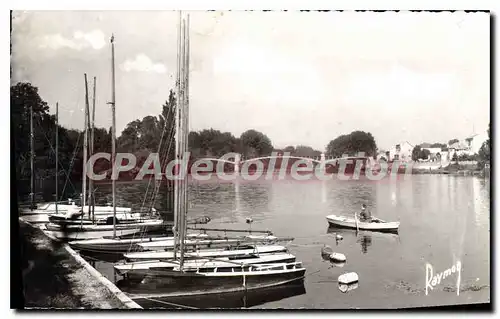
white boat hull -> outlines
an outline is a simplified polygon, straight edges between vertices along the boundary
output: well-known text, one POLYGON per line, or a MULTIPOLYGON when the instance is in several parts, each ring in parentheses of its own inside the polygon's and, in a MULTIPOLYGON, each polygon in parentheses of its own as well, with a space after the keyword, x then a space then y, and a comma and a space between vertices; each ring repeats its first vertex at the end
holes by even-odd
POLYGON ((276 263, 265 265, 259 265, 245 266, 245 271, 241 267, 231 272, 221 271, 186 273, 182 273, 177 270, 172 271, 152 270, 149 275, 139 284, 135 285, 120 285, 130 294, 140 291, 141 295, 130 295, 134 299, 143 297, 154 296, 144 294, 143 291, 153 290, 156 297, 191 296, 253 290, 266 288, 303 280, 306 270, 302 267, 300 263, 295 262, 293 263, 276 263))
MULTIPOLYGON (((87 251, 100 252, 109 252, 114 253, 141 250, 143 249, 138 244, 149 242, 153 242, 169 240, 173 240, 173 237, 162 236, 154 237, 146 237, 142 236, 139 238, 101 238, 85 240, 80 240, 69 242, 69 245, 76 249, 87 251)), ((190 234, 189 237, 201 236, 204 234, 190 234)))
MULTIPOLYGON (((214 258, 234 256, 238 255, 259 254, 285 252, 287 251, 286 247, 277 245, 256 245, 252 248, 246 249, 238 249, 238 246, 231 250, 211 249, 185 253, 186 258, 202 258, 207 257, 214 258)), ((125 258, 130 261, 158 260, 165 259, 170 259, 174 258, 174 251, 145 251, 143 252, 124 254, 125 258)))
MULTIPOLYGON (((252 242, 267 242, 271 243, 280 239, 274 236, 261 236, 257 238, 257 236, 250 237, 244 236, 245 237, 233 238, 214 238, 185 240, 184 242, 186 246, 208 247, 221 245, 236 244, 252 242)), ((173 238, 169 240, 161 241, 144 243, 138 244, 145 250, 152 250, 152 251, 173 249, 174 245, 174 240, 173 238)))
POLYGON ((21 219, 31 224, 37 224, 37 225, 49 223, 49 215, 45 213, 37 213, 39 214, 35 214, 23 215, 22 214, 21 219))
MULTIPOLYGON (((20 210, 20 216, 26 221, 33 224, 49 223, 49 216, 59 216, 64 218, 67 213, 82 209, 82 207, 75 205, 59 204, 56 215, 55 203, 47 203, 33 210, 25 209, 20 210)), ((129 220, 140 219, 141 217, 139 213, 132 213, 131 208, 123 207, 117 207, 116 209, 117 219, 122 220, 129 220)), ((105 219, 113 216, 113 207, 105 206, 95 206, 94 215, 96 219, 105 219)), ((89 206, 84 206, 83 209, 84 216, 88 216, 89 206)), ((152 212, 155 212, 154 208, 152 212)))
POLYGON ((366 230, 381 231, 397 231, 401 222, 386 222, 380 219, 379 222, 369 222, 371 223, 365 222, 357 221, 353 218, 335 215, 330 215, 325 217, 330 225, 334 226, 345 227, 349 228, 366 230))
MULTIPOLYGON (((253 258, 235 259, 231 260, 227 257, 216 258, 218 260, 210 259, 201 259, 185 260, 184 265, 184 269, 214 268, 217 267, 234 267, 235 265, 242 264, 250 265, 276 263, 281 262, 295 262, 295 256, 287 253, 277 253, 275 254, 269 254, 253 258)), ((179 268, 179 261, 142 261, 140 262, 136 262, 119 264, 114 266, 115 271, 119 274, 125 276, 130 279, 133 278, 142 278, 150 273, 151 268, 179 268)))
MULTIPOLYGON (((92 239, 113 236, 115 227, 112 225, 83 225, 83 227, 76 225, 61 225, 49 223, 50 224, 46 224, 46 228, 52 235, 58 239, 71 240, 75 240, 92 239)), ((134 234, 140 232, 157 230, 163 227, 163 220, 154 220, 154 221, 139 223, 120 225, 121 224, 116 225, 116 236, 125 236, 134 234)))
MULTIPOLYGON (((90 232, 89 231, 73 232, 66 232, 51 230, 46 230, 46 232, 60 240, 76 240, 91 239, 105 237, 109 236, 113 236, 113 229, 109 230, 98 230, 90 232)), ((141 232, 141 228, 131 228, 125 229, 116 230, 116 236, 125 236, 130 235, 141 232)))
MULTIPOLYGON (((36 209, 32 210, 26 208, 22 209, 20 213, 21 215, 38 214, 50 214, 56 212, 56 203, 46 203, 39 205, 36 209)), ((82 209, 82 207, 75 204, 57 204, 57 212, 65 212, 72 211, 76 209, 82 209)), ((95 214, 99 214, 103 213, 104 214, 113 213, 113 206, 95 206, 94 209, 95 214)), ((116 211, 122 213, 129 213, 133 210, 128 207, 116 207, 116 211)), ((89 206, 87 205, 83 207, 83 213, 88 214, 89 210, 89 206)))

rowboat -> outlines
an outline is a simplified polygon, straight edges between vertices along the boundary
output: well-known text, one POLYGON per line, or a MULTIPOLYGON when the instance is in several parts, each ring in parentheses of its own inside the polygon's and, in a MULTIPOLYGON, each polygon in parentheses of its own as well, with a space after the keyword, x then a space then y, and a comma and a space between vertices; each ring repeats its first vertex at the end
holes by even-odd
POLYGON ((329 215, 325 217, 331 226, 344 227, 357 229, 377 231, 397 231, 401 222, 389 222, 373 217, 371 222, 365 222, 348 217, 342 216, 333 215, 329 215))
MULTIPOLYGON (((280 252, 287 252, 287 247, 276 245, 242 245, 240 246, 212 249, 204 249, 185 253, 185 258, 202 258, 206 257, 211 258, 217 258, 233 256, 238 256, 252 254, 264 254, 280 252)), ((174 259, 174 251, 142 251, 144 252, 139 252, 124 254, 125 259, 128 261, 155 260, 174 259)))

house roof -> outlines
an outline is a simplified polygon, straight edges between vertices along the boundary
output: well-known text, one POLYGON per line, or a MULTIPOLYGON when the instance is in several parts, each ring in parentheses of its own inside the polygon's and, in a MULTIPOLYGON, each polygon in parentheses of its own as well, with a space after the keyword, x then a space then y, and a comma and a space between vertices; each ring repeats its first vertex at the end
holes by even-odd
POLYGON ((397 145, 400 145, 400 147, 407 146, 411 147, 409 148, 414 148, 414 146, 410 143, 407 141, 405 141, 394 145, 390 150, 393 151, 395 150, 397 145))
POLYGON ((468 149, 468 145, 467 147, 464 143, 460 142, 456 142, 454 143, 448 147, 452 149, 463 150, 468 149))

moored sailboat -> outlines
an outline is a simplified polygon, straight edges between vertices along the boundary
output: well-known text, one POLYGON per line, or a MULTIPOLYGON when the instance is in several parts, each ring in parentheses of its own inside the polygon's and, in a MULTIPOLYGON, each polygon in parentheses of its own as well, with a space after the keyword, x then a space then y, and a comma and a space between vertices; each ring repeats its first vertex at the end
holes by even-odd
MULTIPOLYGON (((112 178, 112 197, 113 203, 107 214, 103 214, 97 219, 100 223, 96 222, 95 210, 91 209, 91 205, 85 206, 86 197, 87 165, 83 165, 83 208, 88 207, 88 220, 83 219, 83 211, 74 213, 70 211, 66 214, 51 216, 51 222, 46 225, 46 229, 56 238, 66 240, 91 239, 109 236, 124 236, 158 230, 164 228, 164 220, 151 216, 143 219, 141 215, 134 215, 123 213, 117 215, 116 198, 116 183, 115 178, 112 178), (72 216, 79 216, 80 217, 75 220, 72 216), (122 222, 117 218, 122 217, 122 222)), ((112 82, 112 102, 110 102, 112 111, 112 152, 111 159, 112 171, 114 171, 114 161, 116 153, 115 114, 115 90, 114 45, 114 37, 111 38, 112 82)), ((86 102, 85 115, 84 161, 86 164, 87 154, 87 132, 89 128, 89 120, 87 76, 85 73, 85 98, 86 102)), ((154 212, 151 209, 150 214, 154 212)))
MULTIPOLYGON (((234 256, 239 256, 253 254, 258 254, 258 255, 270 253, 287 252, 287 248, 279 245, 254 245, 246 244, 248 245, 227 246, 226 249, 209 249, 197 250, 185 253, 185 257, 194 257, 198 258, 209 257, 214 258, 234 256)), ((173 251, 147 251, 143 252, 135 252, 124 254, 125 259, 129 261, 158 260, 169 259, 175 258, 173 251)))
MULTIPOLYGON (((274 244, 278 242, 288 242, 293 240, 293 238, 287 237, 282 238, 271 235, 264 235, 262 236, 253 235, 249 236, 230 237, 224 236, 207 236, 203 238, 194 238, 184 239, 183 243, 185 247, 203 247, 210 248, 230 245, 250 243, 261 243, 274 244)), ((171 250, 176 247, 175 238, 151 242, 145 242, 138 244, 143 250, 157 251, 160 250, 171 250)))
POLYGON ((141 281, 121 280, 119 286, 125 291, 141 291, 141 295, 135 295, 134 298, 140 297, 148 291, 154 290, 154 295, 150 293, 147 297, 159 297, 163 298, 187 296, 197 296, 259 290, 296 283, 302 283, 306 271, 301 262, 293 262, 289 263, 253 264, 237 264, 229 263, 216 265, 219 267, 203 267, 187 269, 181 272, 179 267, 170 269, 162 267, 153 267, 148 270, 147 275, 141 281))
MULTIPOLYGON (((282 263, 295 262, 296 258, 294 255, 284 252, 273 252, 275 253, 237 255, 215 258, 191 257, 186 254, 186 260, 183 265, 185 270, 189 273, 195 270, 202 273, 212 271, 216 268, 220 268, 227 267, 231 268, 235 267, 239 269, 241 265, 252 265, 261 264, 282 263)), ((115 271, 120 275, 125 276, 130 279, 142 279, 146 277, 154 277, 163 276, 162 272, 178 271, 179 267, 179 263, 174 259, 169 259, 165 260, 153 260, 127 263, 119 263, 114 266, 115 271), (155 271, 155 273, 150 272, 155 271)))
MULTIPOLYGON (((229 290, 243 290, 264 288, 283 284, 304 279, 305 269, 300 262, 295 262, 295 256, 287 253, 273 253, 260 256, 254 256, 250 254, 243 256, 231 256, 214 259, 203 257, 191 260, 187 250, 188 246, 202 244, 229 243, 230 238, 212 239, 186 239, 187 226, 186 219, 188 206, 187 201, 187 180, 185 176, 175 180, 174 223, 174 239, 162 243, 158 242, 138 244, 144 248, 150 247, 165 249, 166 245, 173 248, 173 259, 166 261, 149 261, 119 264, 115 265, 115 271, 122 274, 135 275, 143 279, 141 283, 150 281, 154 283, 155 291, 159 293, 158 288, 165 288, 174 294, 206 294, 222 292, 229 290)), ((176 159, 184 160, 188 150, 189 86, 189 14, 186 22, 183 18, 179 27, 177 92, 176 121, 176 159)), ((269 237, 276 241, 276 236, 266 235, 257 239, 261 241, 269 237)))
POLYGON ((140 222, 124 224, 112 225, 91 224, 89 225, 73 225, 49 223, 45 225, 46 232, 48 232, 56 238, 62 240, 76 240, 101 238, 115 234, 115 236, 124 236, 147 232, 160 230, 165 228, 164 222, 160 219, 153 220, 148 220, 140 222))

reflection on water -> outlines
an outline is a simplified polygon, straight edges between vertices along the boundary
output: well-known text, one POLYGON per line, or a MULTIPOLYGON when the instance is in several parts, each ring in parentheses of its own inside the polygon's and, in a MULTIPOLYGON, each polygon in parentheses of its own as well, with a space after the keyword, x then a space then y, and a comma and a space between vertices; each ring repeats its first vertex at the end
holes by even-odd
POLYGON ((368 249, 369 245, 370 247, 372 243, 372 239, 370 235, 360 235, 358 241, 361 245, 361 251, 365 254, 367 253, 368 249))
POLYGON ((338 287, 341 292, 346 293, 353 290, 357 289, 359 286, 358 282, 354 282, 356 283, 348 284, 341 284, 339 283, 338 287))
POLYGON ((249 308, 259 306, 269 302, 283 300, 285 303, 287 298, 304 295, 306 291, 303 281, 294 283, 281 286, 263 289, 255 291, 215 294, 192 297, 180 297, 158 298, 151 297, 135 299, 140 305, 146 308, 181 308, 178 306, 201 308, 199 309, 216 308, 249 308))
MULTIPOLYGON (((359 245, 363 254, 367 254, 369 246, 372 246, 372 237, 374 237, 381 240, 381 244, 386 244, 386 241, 392 242, 395 241, 399 243, 399 234, 397 233, 369 231, 363 230, 358 231, 354 229, 345 228, 332 226, 327 227, 327 234, 335 235, 340 234, 349 238, 354 238, 359 245)), ((341 241, 337 240, 336 241, 337 246, 341 245, 341 241)))

